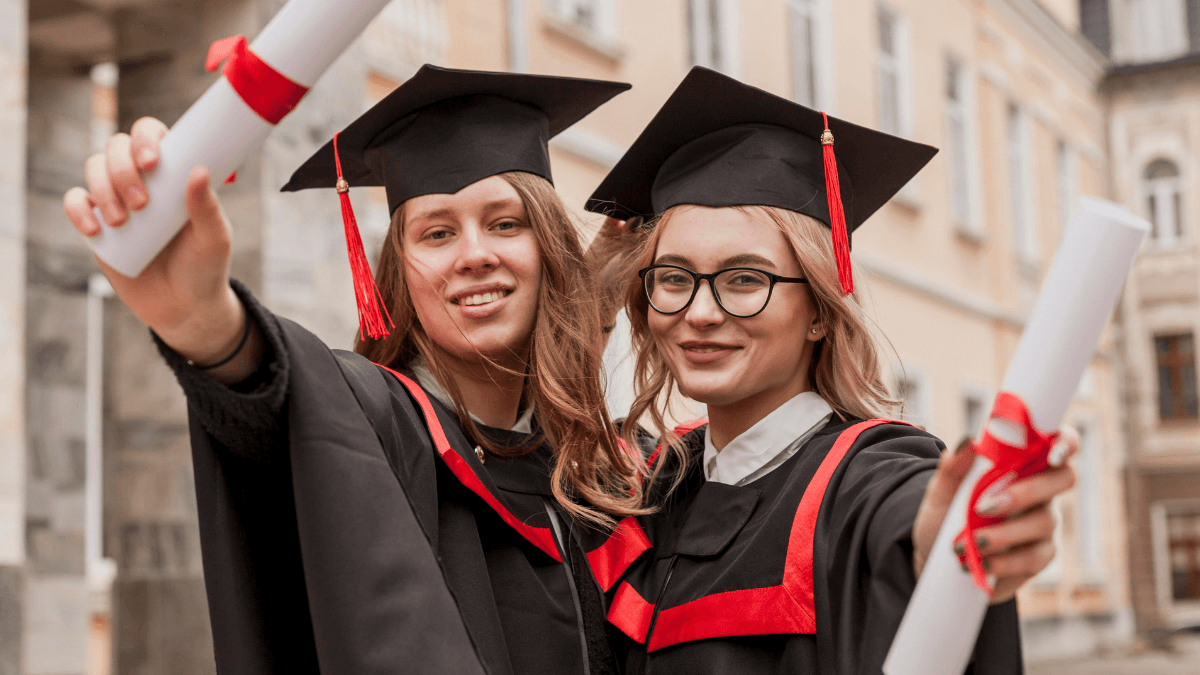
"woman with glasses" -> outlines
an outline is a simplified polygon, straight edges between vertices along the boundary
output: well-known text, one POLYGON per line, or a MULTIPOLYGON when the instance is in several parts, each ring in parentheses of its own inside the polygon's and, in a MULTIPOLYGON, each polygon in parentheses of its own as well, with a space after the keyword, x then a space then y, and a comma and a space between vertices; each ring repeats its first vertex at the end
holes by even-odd
MULTIPOLYGON (((945 454, 942 442, 916 427, 881 420, 892 407, 866 318, 852 287, 848 235, 923 168, 935 149, 842 122, 700 67, 691 72, 594 194, 588 208, 622 217, 658 218, 643 230, 633 260, 627 304, 636 348, 636 397, 628 419, 651 419, 663 450, 651 456, 652 498, 661 511, 642 519, 654 549, 632 566, 610 593, 608 619, 624 636, 618 649, 629 673, 878 673, 953 494, 973 459, 970 444, 945 454), (667 430, 663 413, 673 389, 708 406, 708 422, 667 430)), ((1010 485, 980 501, 981 514, 1008 518, 979 532, 977 538, 995 589, 971 665, 973 673, 1018 673, 1022 668, 1014 592, 1049 562, 1054 552, 1050 499, 1072 486, 1074 475, 1061 461, 1077 442, 1067 441, 1055 469, 1010 485)), ((629 424, 623 432, 631 443, 639 431, 629 424)))

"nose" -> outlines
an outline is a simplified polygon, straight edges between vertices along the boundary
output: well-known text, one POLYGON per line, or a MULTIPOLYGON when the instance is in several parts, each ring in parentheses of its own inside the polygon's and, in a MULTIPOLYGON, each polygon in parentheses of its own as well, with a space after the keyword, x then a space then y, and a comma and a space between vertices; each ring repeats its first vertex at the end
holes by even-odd
POLYGON ((489 239, 485 237, 481 227, 475 226, 464 227, 460 241, 461 250, 455 267, 455 271, 462 274, 477 274, 493 270, 500 265, 499 257, 489 244, 489 239))
POLYGON ((693 327, 699 329, 719 325, 725 321, 726 315, 716 301, 710 281, 706 280, 700 282, 700 287, 696 289, 696 294, 692 302, 685 312, 685 320, 693 327))

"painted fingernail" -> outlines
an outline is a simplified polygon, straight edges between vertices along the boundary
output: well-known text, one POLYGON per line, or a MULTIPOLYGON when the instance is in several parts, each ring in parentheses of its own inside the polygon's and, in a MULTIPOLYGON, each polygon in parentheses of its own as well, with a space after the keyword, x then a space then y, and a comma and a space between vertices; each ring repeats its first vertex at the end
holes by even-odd
POLYGON ((991 567, 992 567, 991 563, 989 559, 984 559, 982 562, 985 572, 991 572, 991 567))
POLYGON ((963 572, 969 572, 969 568, 968 564, 964 561, 962 561, 961 563, 960 561, 960 566, 963 572))
POLYGON ((128 190, 126 199, 130 207, 136 210, 144 207, 147 200, 147 196, 144 190, 135 187, 128 190))
POLYGON ((153 163, 157 158, 155 153, 148 149, 143 149, 138 155, 138 159, 139 165, 143 168, 147 167, 153 163))
POLYGON ((1064 441, 1060 440, 1053 445, 1047 459, 1048 463, 1054 467, 1060 467, 1065 461, 1069 445, 1064 441))
POLYGON ((982 551, 987 548, 988 541, 985 536, 978 536, 976 539, 976 544, 978 549, 982 551))
POLYGON ((960 542, 954 544, 953 550, 956 555, 960 556, 964 555, 965 551, 965 545, 960 542))
POLYGON ((1006 492, 999 492, 995 493, 982 495, 977 504, 976 509, 978 514, 985 516, 998 512, 1012 503, 1012 497, 1006 492))

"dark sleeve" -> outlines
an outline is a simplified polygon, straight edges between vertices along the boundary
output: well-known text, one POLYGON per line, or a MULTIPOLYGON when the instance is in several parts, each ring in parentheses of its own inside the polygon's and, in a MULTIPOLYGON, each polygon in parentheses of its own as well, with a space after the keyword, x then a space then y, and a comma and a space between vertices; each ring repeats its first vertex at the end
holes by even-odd
MULTIPOLYGON (((890 425, 866 431, 856 445, 862 446, 842 469, 835 501, 829 510, 827 526, 831 527, 827 560, 829 610, 833 618, 832 654, 837 664, 836 672, 879 674, 916 584, 912 563, 912 525, 944 445, 934 437, 914 429, 890 425)), ((1022 672, 1019 635, 1014 601, 989 608, 968 673, 995 675, 1022 672)))
POLYGON ((260 367, 245 380, 232 386, 223 384, 202 371, 195 368, 151 331, 152 337, 160 353, 174 373, 188 400, 190 414, 201 427, 225 448, 239 455, 250 458, 262 458, 272 448, 279 448, 286 440, 286 425, 284 421, 284 406, 290 372, 289 356, 283 340, 278 319, 257 301, 247 288, 237 280, 231 280, 231 286, 245 307, 249 319, 259 325, 264 338, 264 352, 260 367))

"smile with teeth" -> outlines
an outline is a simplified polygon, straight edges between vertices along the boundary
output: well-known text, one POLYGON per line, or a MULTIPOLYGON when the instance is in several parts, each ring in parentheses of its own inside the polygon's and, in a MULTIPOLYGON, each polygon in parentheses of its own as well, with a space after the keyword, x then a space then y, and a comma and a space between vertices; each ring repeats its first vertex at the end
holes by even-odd
POLYGON ((466 306, 477 306, 492 303, 508 295, 513 291, 507 290, 498 290, 490 292, 475 294, 459 298, 455 298, 452 302, 459 305, 466 306))

